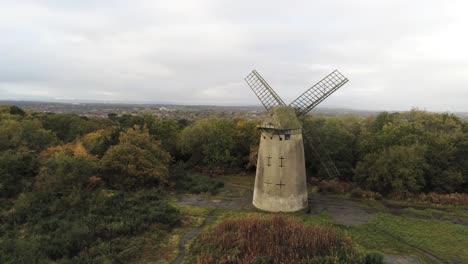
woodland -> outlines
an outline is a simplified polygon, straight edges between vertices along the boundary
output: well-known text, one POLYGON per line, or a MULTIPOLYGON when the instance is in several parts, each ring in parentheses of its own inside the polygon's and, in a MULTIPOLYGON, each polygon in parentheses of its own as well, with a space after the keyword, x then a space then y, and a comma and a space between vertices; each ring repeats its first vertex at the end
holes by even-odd
MULTIPOLYGON (((208 118, 193 121, 158 118, 152 115, 111 115, 107 118, 88 117, 71 114, 42 113, 25 111, 15 106, 0 106, 0 263, 121 263, 138 262, 150 236, 154 244, 162 243, 171 230, 184 224, 183 212, 171 201, 177 193, 216 194, 223 186, 220 175, 243 174, 247 177, 254 177, 260 135, 257 129, 259 120, 208 118)), ((341 117, 327 117, 308 115, 301 120, 305 129, 311 138, 319 138, 340 172, 340 178, 332 180, 307 144, 305 149, 308 183, 326 191, 336 191, 344 185, 350 186, 347 191, 358 197, 370 193, 376 198, 401 200, 442 195, 455 197, 453 203, 465 203, 468 190, 468 121, 464 121, 452 114, 427 112, 415 109, 407 112, 381 113, 374 117, 345 116, 341 117)), ((343 252, 335 256, 336 261, 340 254, 358 256, 349 250, 345 239, 340 237, 343 252)), ((355 263, 371 263, 372 255, 364 256, 355 263)), ((217 244, 217 235, 203 238, 217 244)), ((316 259, 306 263, 336 263, 316 259)), ((340 236, 325 228, 324 233, 340 236)), ((272 219, 273 223, 279 222, 292 220, 272 219)), ((290 225, 299 228, 294 221, 290 225)))

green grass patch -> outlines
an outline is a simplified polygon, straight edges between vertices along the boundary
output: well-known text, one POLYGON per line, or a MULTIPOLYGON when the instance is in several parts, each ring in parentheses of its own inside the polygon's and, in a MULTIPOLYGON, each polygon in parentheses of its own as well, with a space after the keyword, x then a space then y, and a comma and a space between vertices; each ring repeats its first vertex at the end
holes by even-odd
POLYGON ((224 175, 217 178, 224 180, 226 182, 243 186, 248 188, 252 188, 253 189, 255 181, 255 176, 253 175, 242 175, 237 174, 233 175, 224 175))
POLYGON ((196 173, 188 173, 183 176, 178 178, 176 182, 176 190, 196 194, 208 194, 215 195, 221 190, 224 185, 223 181, 209 177, 205 175, 196 173))
POLYGON ((377 250, 386 253, 395 254, 416 255, 427 263, 433 263, 427 252, 446 262, 453 263, 468 263, 468 227, 454 224, 444 221, 418 219, 404 216, 396 216, 388 214, 379 214, 367 224, 362 226, 349 228, 345 229, 353 238, 357 243, 368 250, 377 250))

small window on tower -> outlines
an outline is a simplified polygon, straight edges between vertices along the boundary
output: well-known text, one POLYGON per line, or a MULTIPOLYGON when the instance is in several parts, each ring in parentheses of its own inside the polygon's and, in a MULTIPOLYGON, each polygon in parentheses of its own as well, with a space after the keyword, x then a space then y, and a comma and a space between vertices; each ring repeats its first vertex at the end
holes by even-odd
POLYGON ((290 140, 290 134, 285 134, 285 140, 290 140))

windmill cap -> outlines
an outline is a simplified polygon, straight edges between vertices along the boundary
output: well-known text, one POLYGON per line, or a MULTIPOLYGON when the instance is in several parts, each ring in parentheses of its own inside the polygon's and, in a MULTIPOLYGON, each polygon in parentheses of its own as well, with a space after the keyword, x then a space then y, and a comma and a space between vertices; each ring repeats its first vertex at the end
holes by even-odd
POLYGON ((301 129, 302 127, 297 117, 295 109, 291 107, 287 106, 275 106, 269 111, 268 115, 263 122, 258 128, 266 128, 284 130, 290 130, 301 129))

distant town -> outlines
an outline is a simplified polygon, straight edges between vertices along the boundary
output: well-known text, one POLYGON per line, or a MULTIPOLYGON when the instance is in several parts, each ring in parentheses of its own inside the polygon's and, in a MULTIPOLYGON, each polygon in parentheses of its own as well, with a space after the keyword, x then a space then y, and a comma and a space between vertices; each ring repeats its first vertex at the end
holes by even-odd
MULTIPOLYGON (((229 118, 237 118, 254 119, 261 118, 264 114, 265 109, 261 106, 224 106, 202 105, 187 105, 165 104, 137 104, 85 103, 68 103, 29 101, 0 101, 0 104, 9 105, 15 105, 25 110, 37 112, 58 113, 68 113, 91 117, 106 117, 110 115, 120 115, 127 114, 132 115, 149 114, 163 118, 174 119, 196 120, 210 116, 229 118)), ((334 117, 347 115, 366 116, 375 116, 379 111, 361 110, 338 108, 317 108, 312 111, 312 114, 334 117)), ((465 120, 468 120, 468 113, 464 112, 458 112, 454 114, 465 120)))

